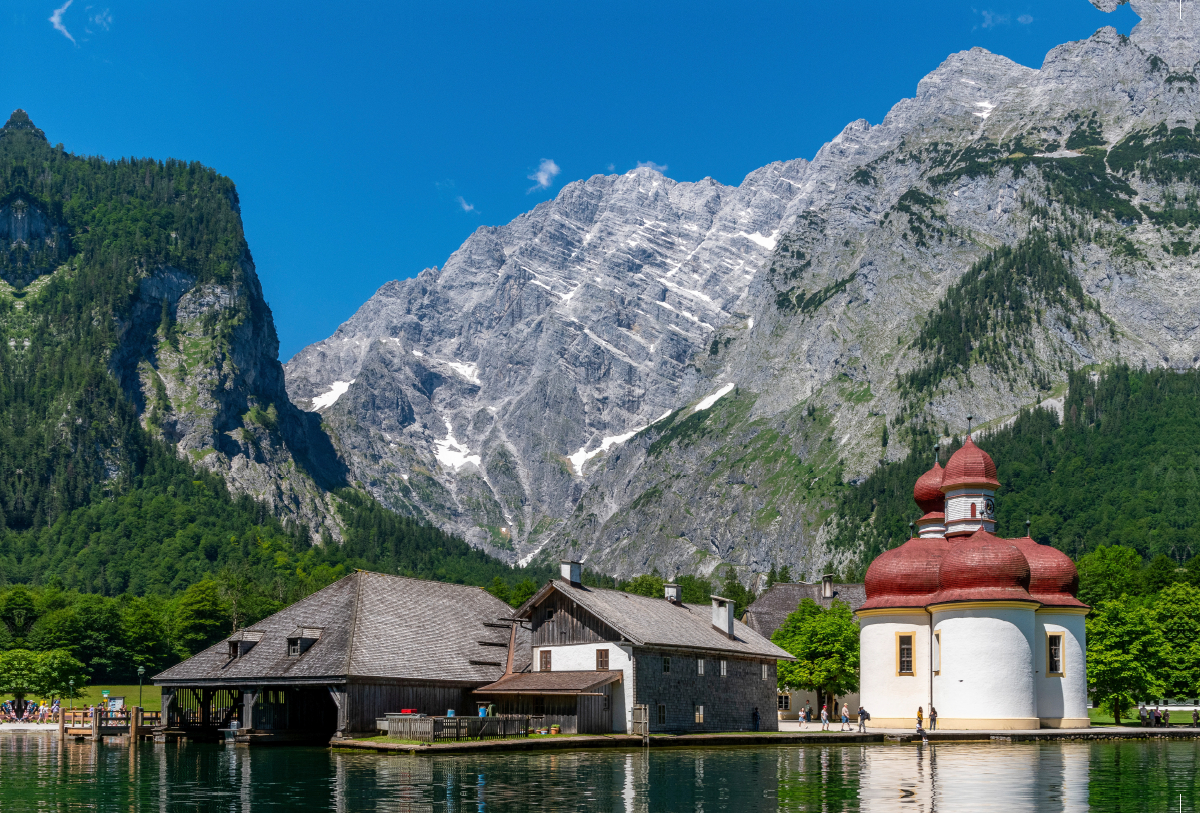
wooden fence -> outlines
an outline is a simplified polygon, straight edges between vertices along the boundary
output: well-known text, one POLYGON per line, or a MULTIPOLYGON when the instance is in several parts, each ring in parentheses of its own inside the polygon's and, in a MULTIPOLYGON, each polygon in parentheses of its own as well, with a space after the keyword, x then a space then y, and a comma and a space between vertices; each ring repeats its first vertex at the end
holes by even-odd
POLYGON ((112 711, 105 709, 63 709, 59 721, 60 734, 70 736, 93 736, 148 735, 154 727, 160 726, 162 722, 161 711, 147 711, 134 707, 128 707, 123 709, 112 711))
POLYGON ((492 740, 528 736, 530 717, 518 715, 508 715, 481 717, 421 717, 388 713, 386 720, 379 720, 376 725, 385 731, 390 738, 432 743, 471 740, 492 740))

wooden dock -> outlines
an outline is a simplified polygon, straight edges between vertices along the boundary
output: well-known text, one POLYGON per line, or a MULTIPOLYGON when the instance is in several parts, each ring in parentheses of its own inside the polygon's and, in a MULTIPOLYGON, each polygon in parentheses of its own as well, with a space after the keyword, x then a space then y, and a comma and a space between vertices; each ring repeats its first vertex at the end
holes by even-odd
POLYGON ((94 739, 98 740, 104 737, 120 736, 136 738, 153 738, 155 729, 161 727, 161 712, 148 712, 139 707, 129 707, 124 709, 113 711, 102 709, 91 710, 85 709, 65 709, 60 713, 58 723, 58 733, 60 738, 94 739))

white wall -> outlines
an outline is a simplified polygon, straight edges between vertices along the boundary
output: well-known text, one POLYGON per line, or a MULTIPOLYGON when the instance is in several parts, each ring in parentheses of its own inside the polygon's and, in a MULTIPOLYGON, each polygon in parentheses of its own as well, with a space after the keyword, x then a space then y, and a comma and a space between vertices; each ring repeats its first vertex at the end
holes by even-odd
POLYGON ((914 611, 898 611, 893 614, 870 614, 860 618, 861 667, 860 696, 862 705, 871 716, 870 725, 878 728, 897 724, 884 721, 901 721, 902 726, 915 728, 917 708, 922 706, 927 716, 929 708, 929 617, 925 610, 914 611), (896 633, 912 633, 914 637, 914 676, 897 676, 896 633))
POLYGON ((1087 719, 1086 637, 1085 618, 1082 614, 1056 613, 1050 608, 1036 612, 1035 658, 1037 702, 1037 716, 1044 719, 1087 719), (1063 633, 1065 675, 1061 677, 1047 677, 1047 650, 1046 637, 1048 633, 1063 633))
POLYGON ((933 679, 933 702, 941 719, 982 720, 1027 720, 1037 717, 1034 682, 1035 621, 1033 609, 997 607, 960 609, 952 606, 934 613, 934 630, 941 632, 941 671, 933 679))
POLYGON ((596 671, 596 650, 605 649, 609 650, 609 671, 622 671, 622 681, 613 688, 613 733, 628 733, 631 729, 631 721, 633 702, 633 664, 632 647, 609 643, 584 644, 541 647, 533 648, 533 671, 540 671, 540 652, 544 649, 551 650, 551 671, 596 671))

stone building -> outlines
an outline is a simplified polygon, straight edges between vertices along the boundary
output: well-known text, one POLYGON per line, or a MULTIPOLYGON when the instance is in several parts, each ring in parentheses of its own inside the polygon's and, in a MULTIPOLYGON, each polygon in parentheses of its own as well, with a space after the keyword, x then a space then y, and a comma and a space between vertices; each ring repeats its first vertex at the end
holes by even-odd
POLYGON ((530 672, 508 677, 477 690, 477 696, 497 698, 499 712, 553 709, 565 732, 631 732, 636 706, 644 707, 651 731, 693 731, 776 730, 776 662, 791 656, 734 617, 734 603, 715 595, 708 607, 682 603, 679 585, 666 585, 664 598, 650 598, 614 590, 582 586, 579 563, 563 562, 562 578, 550 581, 514 614, 529 624, 532 651, 530 672), (598 720, 582 704, 585 698, 597 698, 606 719, 598 720))
POLYGON ((914 499, 925 514, 918 522, 918 536, 874 559, 865 580, 866 600, 857 610, 861 628, 861 695, 874 727, 913 728, 918 708, 937 707, 939 729, 1026 729, 1088 726, 1085 616, 1089 608, 1077 599, 1078 573, 1068 556, 1029 537, 1005 539, 995 536, 995 492, 1000 486, 994 461, 969 438, 942 469, 938 463, 915 484, 914 499))

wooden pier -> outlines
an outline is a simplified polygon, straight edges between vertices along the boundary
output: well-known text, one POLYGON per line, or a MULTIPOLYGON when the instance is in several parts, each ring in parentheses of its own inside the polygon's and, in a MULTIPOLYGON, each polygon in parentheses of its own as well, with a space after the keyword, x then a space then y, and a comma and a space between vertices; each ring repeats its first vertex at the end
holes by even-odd
POLYGON ((104 737, 121 736, 135 738, 153 738, 155 729, 161 727, 161 712, 148 712, 139 707, 130 707, 121 710, 89 709, 65 709, 60 712, 58 723, 58 733, 60 738, 94 739, 98 740, 104 737))

